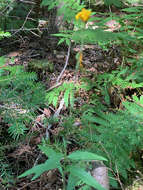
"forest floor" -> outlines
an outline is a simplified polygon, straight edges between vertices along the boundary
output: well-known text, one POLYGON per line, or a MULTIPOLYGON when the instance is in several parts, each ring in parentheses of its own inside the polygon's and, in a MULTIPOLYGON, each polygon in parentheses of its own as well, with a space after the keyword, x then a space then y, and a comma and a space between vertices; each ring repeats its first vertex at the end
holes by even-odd
MULTIPOLYGON (((5 55, 7 59, 7 64, 12 66, 15 65, 23 65, 28 71, 32 71, 36 72, 38 76, 40 81, 45 84, 47 91, 61 85, 64 82, 68 82, 75 81, 75 72, 76 60, 75 56, 79 49, 78 45, 72 47, 67 67, 60 80, 57 82, 58 77, 64 66, 66 60, 67 54, 67 48, 54 47, 52 50, 50 49, 51 45, 49 43, 46 48, 41 46, 41 42, 37 40, 32 41, 25 38, 19 44, 15 46, 14 41, 5 40, 0 43, 5 43, 1 56, 5 55), (42 62, 48 63, 47 67, 43 67, 42 62), (7 45, 11 43, 11 45, 7 45), (31 68, 30 63, 32 66, 31 68)), ((95 76, 101 73, 113 71, 117 68, 122 64, 122 57, 120 53, 120 47, 116 46, 111 46, 108 50, 104 50, 97 45, 85 45, 83 51, 83 60, 82 65, 77 78, 79 84, 82 77, 87 77, 91 80, 94 80, 95 76)), ((9 150, 6 156, 9 162, 13 167, 13 172, 16 176, 37 164, 37 163, 41 163, 45 160, 45 156, 40 153, 37 147, 41 140, 45 135, 45 129, 38 127, 38 136, 31 138, 29 142, 25 143, 25 145, 20 144, 15 148, 9 150)), ((47 172, 41 175, 41 177, 33 181, 29 178, 15 179, 15 183, 5 189, 3 183, 0 187, 1 190, 7 189, 10 190, 33 190, 31 189, 40 190, 61 190, 61 185, 62 183, 59 172, 56 170, 52 170, 54 171, 47 172)), ((131 174, 132 185, 126 187, 126 190, 143 190, 143 173, 140 172, 140 165, 136 170, 135 175, 131 174)), ((112 89, 109 95, 110 95, 111 102, 113 109, 120 108, 122 100, 118 98, 118 94, 117 89, 112 89)), ((86 102, 88 102, 88 98, 90 95, 85 92, 81 90, 80 94, 82 101, 76 106, 78 107, 82 106, 86 102)), ((54 138, 62 128, 58 124, 51 130, 51 134, 54 138)), ((37 119, 42 117, 43 113, 49 115, 47 114, 52 114, 46 109, 37 116, 37 119)), ((71 146, 69 151, 72 151, 78 149, 74 143, 71 146)), ((67 115, 66 110, 63 106, 62 114, 67 115)), ((102 103, 105 103, 103 99, 101 98, 102 103)))

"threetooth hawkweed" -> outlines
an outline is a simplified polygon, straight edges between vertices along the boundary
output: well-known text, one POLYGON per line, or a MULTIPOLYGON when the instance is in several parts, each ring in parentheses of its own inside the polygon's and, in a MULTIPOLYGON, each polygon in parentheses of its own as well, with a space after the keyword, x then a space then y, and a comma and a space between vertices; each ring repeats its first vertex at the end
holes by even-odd
MULTIPOLYGON (((80 11, 80 12, 76 14, 75 18, 77 19, 75 20, 79 20, 80 19, 81 20, 86 24, 89 19, 91 15, 91 11, 84 8, 80 11)), ((78 63, 79 65, 78 68, 79 66, 82 70, 83 66, 82 64, 83 58, 83 54, 82 50, 83 44, 81 44, 81 47, 78 58, 78 63)))
POLYGON ((87 22, 91 15, 91 11, 84 8, 78 13, 77 13, 75 17, 77 21, 78 20, 81 19, 83 22, 87 22))

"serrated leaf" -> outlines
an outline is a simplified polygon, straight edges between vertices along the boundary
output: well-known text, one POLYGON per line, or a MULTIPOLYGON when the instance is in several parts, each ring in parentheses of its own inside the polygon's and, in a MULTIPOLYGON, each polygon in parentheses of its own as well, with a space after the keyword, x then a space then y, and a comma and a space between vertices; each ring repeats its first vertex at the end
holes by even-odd
POLYGON ((76 151, 74 152, 69 155, 68 156, 69 159, 74 160, 86 160, 84 161, 98 160, 107 161, 107 159, 101 156, 99 156, 93 153, 84 151, 76 151))
POLYGON ((70 104, 72 108, 74 105, 74 92, 73 89, 70 93, 70 104))
POLYGON ((96 178, 94 178, 87 172, 82 168, 75 166, 71 166, 69 169, 69 171, 72 175, 77 177, 77 178, 81 180, 86 184, 95 188, 99 190, 107 190, 99 184, 95 179, 96 178))
POLYGON ((61 166, 60 161, 62 157, 58 156, 60 157, 48 159, 44 164, 41 164, 34 167, 28 170, 19 176, 19 178, 21 178, 29 175, 34 174, 34 177, 31 179, 34 180, 37 178, 43 173, 50 170, 57 168, 61 166))
POLYGON ((46 95, 46 99, 48 102, 48 104, 51 104, 53 101, 53 97, 55 96, 55 92, 53 91, 54 92, 50 92, 46 95))
POLYGON ((53 98, 52 102, 54 107, 56 107, 58 102, 58 98, 59 98, 56 93, 55 96, 53 98))

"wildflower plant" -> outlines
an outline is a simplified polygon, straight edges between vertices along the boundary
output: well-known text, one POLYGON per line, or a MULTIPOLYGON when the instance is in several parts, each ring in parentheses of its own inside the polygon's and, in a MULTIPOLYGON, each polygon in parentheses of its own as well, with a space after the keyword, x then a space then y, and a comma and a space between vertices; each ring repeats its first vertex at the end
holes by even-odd
POLYGON ((75 17, 77 21, 78 20, 81 19, 82 21, 86 23, 89 19, 91 15, 91 11, 84 8, 83 7, 82 11, 78 12, 80 13, 77 13, 75 17))
MULTIPOLYGON (((87 28, 86 27, 86 24, 90 18, 91 16, 92 11, 91 13, 91 11, 84 8, 82 8, 82 10, 75 15, 75 18, 78 22, 79 18, 84 24, 84 28, 83 29, 87 28)), ((82 68, 83 67, 82 63, 83 57, 83 51, 82 51, 84 43, 83 42, 82 40, 81 42, 80 51, 77 55, 76 57, 77 59, 77 63, 76 70, 80 69, 79 68, 79 67, 82 68)))

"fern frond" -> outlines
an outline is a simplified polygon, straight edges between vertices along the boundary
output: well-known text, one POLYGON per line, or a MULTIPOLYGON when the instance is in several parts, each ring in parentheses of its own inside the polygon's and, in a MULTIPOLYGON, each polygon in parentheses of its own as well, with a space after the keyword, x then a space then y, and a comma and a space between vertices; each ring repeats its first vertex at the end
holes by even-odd
POLYGON ((80 88, 79 85, 75 85, 72 81, 71 83, 63 83, 60 87, 56 88, 51 91, 47 93, 46 98, 46 99, 48 102, 48 104, 53 104, 54 106, 55 107, 56 107, 59 99, 60 94, 65 94, 63 95, 65 106, 68 107, 68 105, 73 106, 74 104, 74 92, 80 88))
POLYGON ((16 140, 18 140, 22 134, 22 136, 23 136, 27 130, 27 129, 24 124, 17 122, 13 123, 9 128, 8 131, 9 133, 12 137, 13 138, 16 140))
POLYGON ((95 150, 99 155, 106 156, 107 151, 112 162, 114 170, 118 169, 119 173, 124 177, 127 177, 127 170, 134 166, 134 162, 130 157, 130 153, 136 151, 137 148, 141 148, 142 146, 143 130, 142 126, 143 122, 143 106, 142 97, 140 98, 134 97, 135 102, 124 102, 125 110, 120 110, 115 113, 98 111, 98 108, 95 107, 94 113, 92 107, 92 112, 90 112, 83 114, 82 125, 85 126, 81 132, 82 137, 84 137, 86 142, 90 142, 94 143, 94 144, 91 150, 95 150))
POLYGON ((32 72, 33 73, 29 73, 25 71, 23 66, 9 66, 2 69, 6 72, 1 73, 0 78, 0 89, 1 87, 0 99, 2 103, 3 107, 2 105, 0 109, 2 115, 5 122, 9 123, 10 126, 8 130, 9 134, 15 139, 19 139, 18 138, 26 133, 27 129, 25 126, 25 122, 30 124, 31 120, 31 119, 28 118, 32 116, 31 115, 35 116, 35 113, 34 113, 38 106, 43 105, 44 105, 45 99, 45 91, 44 86, 40 83, 36 82, 37 78, 36 74, 32 72))

